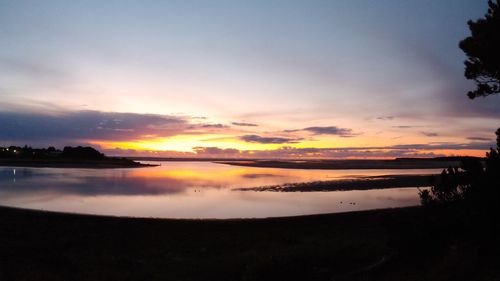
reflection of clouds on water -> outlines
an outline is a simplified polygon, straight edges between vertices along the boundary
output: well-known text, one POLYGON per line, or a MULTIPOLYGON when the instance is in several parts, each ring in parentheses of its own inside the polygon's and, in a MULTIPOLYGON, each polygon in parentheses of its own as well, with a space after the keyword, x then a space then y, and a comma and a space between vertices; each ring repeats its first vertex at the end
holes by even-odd
POLYGON ((417 188, 352 191, 324 192, 263 192, 233 191, 234 188, 276 185, 280 185, 292 182, 308 182, 312 180, 323 180, 328 176, 342 180, 351 179, 352 175, 373 176, 392 174, 407 175, 410 171, 398 170, 343 171, 313 170, 297 170, 270 168, 246 168, 203 162, 166 162, 160 167, 133 169, 104 169, 0 167, 0 205, 69 212, 137 216, 153 216, 175 218, 222 218, 283 216, 339 212, 414 205, 419 204, 417 188))
POLYGON ((0 169, 0 192, 5 193, 38 193, 42 194, 47 193, 74 194, 87 196, 110 195, 153 195, 181 193, 187 188, 192 186, 190 182, 178 179, 164 178, 152 178, 128 177, 126 173, 121 173, 105 176, 90 175, 59 172, 49 172, 42 169, 16 169, 16 174, 13 173, 13 169, 0 169))
MULTIPOLYGON (((127 169, 69 169, 47 168, 0 168, 0 192, 12 195, 30 192, 40 194, 71 194, 87 196, 112 195, 154 195, 183 193, 187 188, 208 188, 215 189, 232 188, 235 184, 253 187, 260 183, 268 183, 279 182, 284 184, 305 179, 286 170, 276 169, 267 169, 263 171, 251 169, 230 168, 223 166, 223 170, 215 169, 220 166, 212 163, 208 170, 204 162, 205 170, 192 169, 175 167, 167 168, 163 167, 133 170, 127 169)), ((348 178, 353 176, 344 174, 348 178)), ((390 197, 385 200, 392 200, 390 197)))
POLYGON ((178 170, 149 169, 147 170, 91 169, 30 168, 29 168, 0 168, 0 192, 5 196, 14 196, 18 194, 35 193, 40 195, 55 194, 70 194, 86 196, 113 195, 154 195, 183 193, 187 188, 202 188, 221 189, 226 188, 236 181, 238 182, 265 179, 282 178, 287 176, 270 173, 260 173, 226 174, 215 171, 178 170))
POLYGON ((245 174, 241 175, 242 178, 249 179, 265 178, 278 177, 283 177, 285 176, 274 174, 266 174, 262 173, 260 174, 256 174, 248 173, 250 174, 245 174))

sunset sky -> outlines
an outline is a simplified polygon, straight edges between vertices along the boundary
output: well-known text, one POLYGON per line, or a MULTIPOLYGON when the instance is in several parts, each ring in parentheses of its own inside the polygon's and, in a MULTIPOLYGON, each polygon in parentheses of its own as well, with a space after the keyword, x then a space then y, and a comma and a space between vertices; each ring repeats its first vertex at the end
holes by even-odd
POLYGON ((484 16, 487 8, 487 0, 386 0, 370 1, 332 0, 174 1, 65 1, 0 1, 0 146, 27 145, 35 147, 75 145, 92 145, 110 155, 194 157, 355 158, 425 157, 447 155, 483 155, 494 143, 494 132, 500 125, 500 96, 469 100, 465 94, 475 86, 463 76, 465 55, 458 47, 458 42, 469 35, 466 21, 484 16))

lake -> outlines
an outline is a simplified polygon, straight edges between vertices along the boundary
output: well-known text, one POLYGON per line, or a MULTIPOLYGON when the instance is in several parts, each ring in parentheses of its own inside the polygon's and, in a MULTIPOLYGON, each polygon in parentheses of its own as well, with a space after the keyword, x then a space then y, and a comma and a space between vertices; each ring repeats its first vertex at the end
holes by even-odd
POLYGON ((346 179, 361 176, 416 174, 439 174, 441 169, 399 170, 312 170, 244 167, 208 162, 144 162, 162 165, 157 167, 113 169, 34 168, 16 167, 0 167, 0 205, 34 209, 78 213, 140 217, 177 218, 254 218, 301 215, 351 211, 419 205, 418 191, 416 188, 397 188, 355 191, 313 192, 271 192, 237 191, 232 189, 240 188, 322 180, 346 179))

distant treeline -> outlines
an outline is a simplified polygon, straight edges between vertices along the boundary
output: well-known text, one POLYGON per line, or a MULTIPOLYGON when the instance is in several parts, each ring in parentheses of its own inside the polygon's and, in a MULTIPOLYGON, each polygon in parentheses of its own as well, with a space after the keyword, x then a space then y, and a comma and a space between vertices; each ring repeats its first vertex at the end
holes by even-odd
POLYGON ((0 147, 0 158, 11 158, 34 159, 56 159, 60 158, 69 159, 84 159, 101 160, 107 158, 104 154, 91 147, 84 147, 80 146, 76 147, 67 146, 62 150, 56 149, 55 147, 41 148, 34 148, 27 146, 22 147, 14 146, 10 146, 8 147, 0 147))
POLYGON ((437 161, 460 161, 477 160, 481 161, 486 159, 484 157, 466 156, 445 156, 443 157, 423 158, 413 158, 409 157, 397 158, 394 160, 399 161, 426 161, 430 160, 437 161))

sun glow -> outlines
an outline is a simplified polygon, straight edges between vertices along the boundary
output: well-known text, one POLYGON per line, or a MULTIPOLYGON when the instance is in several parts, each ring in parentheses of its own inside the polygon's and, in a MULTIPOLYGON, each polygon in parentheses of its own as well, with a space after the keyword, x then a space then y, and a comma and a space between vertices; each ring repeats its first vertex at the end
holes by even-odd
POLYGON ((282 147, 284 144, 271 144, 249 143, 238 139, 237 137, 233 136, 210 134, 204 134, 202 135, 178 135, 171 137, 129 141, 113 141, 109 142, 105 141, 91 141, 90 143, 101 147, 105 149, 112 149, 116 148, 125 149, 131 149, 141 151, 168 151, 189 152, 193 152, 193 148, 198 147, 217 147, 223 149, 254 150, 276 149, 282 147))
MULTIPOLYGON (((370 155, 375 155, 378 153, 389 153, 386 155, 377 156, 377 158, 393 158, 394 153, 389 152, 394 149, 390 146, 397 146, 400 139, 389 141, 385 138, 360 136, 345 138, 333 136, 319 136, 312 138, 290 143, 270 143, 272 144, 247 142, 241 140, 238 136, 225 134, 182 134, 174 136, 162 138, 152 138, 124 141, 91 141, 90 143, 98 146, 104 149, 112 149, 133 150, 140 155, 145 151, 145 155, 151 153, 181 153, 174 157, 192 156, 198 154, 198 148, 234 149, 242 152, 246 152, 246 157, 250 157, 256 152, 278 150, 284 148, 305 149, 309 148, 324 149, 352 149, 353 151, 364 152, 365 155, 341 156, 348 158, 365 158, 370 155), (374 154, 367 152, 372 151, 374 154)), ((419 157, 449 155, 466 155, 482 157, 486 151, 469 149, 467 150, 456 150, 433 148, 432 146, 427 149, 416 149, 413 151, 409 148, 407 157, 419 157)), ((322 157, 322 153, 314 151, 311 152, 303 151, 301 155, 296 155, 293 157, 306 158, 322 157)), ((412 138, 407 137, 405 141, 408 143, 425 143, 419 135, 412 138)))

